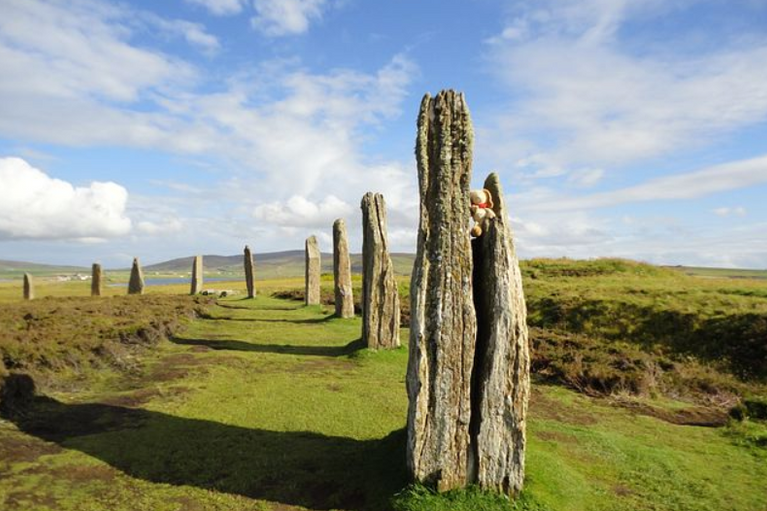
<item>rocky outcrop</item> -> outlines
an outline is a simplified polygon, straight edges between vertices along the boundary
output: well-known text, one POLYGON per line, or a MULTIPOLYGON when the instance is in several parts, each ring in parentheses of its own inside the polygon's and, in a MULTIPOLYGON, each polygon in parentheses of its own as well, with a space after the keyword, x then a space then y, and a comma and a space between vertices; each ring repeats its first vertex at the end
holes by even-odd
POLYGON ((333 225, 333 260, 334 282, 335 316, 342 318, 350 318, 354 316, 354 308, 351 273, 351 263, 348 245, 348 240, 346 226, 343 219, 337 219, 333 225))
POLYGON ((143 274, 138 258, 134 258, 130 275, 129 283, 128 288, 128 294, 144 294, 144 279, 143 274))
POLYGON ((362 307, 363 322, 362 333, 363 342, 369 349, 387 349, 400 347, 399 325, 400 321, 400 300, 392 262, 389 254, 385 204, 383 195, 370 192, 365 194, 361 202, 362 214, 363 240, 362 263, 363 268, 362 307))
POLYGON ((305 305, 316 305, 320 304, 320 288, 321 256, 316 237, 312 235, 306 239, 306 257, 305 280, 305 305))
POLYGON ((34 285, 34 281, 32 275, 28 273, 24 273, 23 282, 23 295, 25 300, 33 300, 35 296, 34 285))
POLYGON ((407 385, 409 399, 408 424, 407 465, 414 479, 437 487, 440 491, 465 486, 470 482, 468 471, 469 459, 470 385, 476 335, 476 320, 472 297, 472 260, 469 232, 469 186, 471 175, 473 133, 468 109, 462 94, 442 91, 434 99, 427 94, 422 101, 418 119, 416 151, 420 193, 420 215, 416 258, 411 279, 411 322, 407 385))
POLYGON ((244 266, 247 295, 248 298, 254 298, 256 294, 255 284, 254 261, 250 248, 246 244, 244 251, 244 266))
POLYGON ((201 292, 203 287, 203 255, 199 255, 194 257, 192 268, 191 284, 190 289, 190 294, 195 295, 201 292))
POLYGON ((91 296, 96 297, 102 296, 104 284, 103 279, 103 273, 101 265, 95 262, 92 266, 91 293, 91 296))
POLYGON ((505 204, 497 175, 491 175, 484 184, 493 197, 495 218, 484 221, 482 237, 469 241, 469 184, 471 179, 472 131, 469 113, 462 94, 444 90, 434 98, 426 95, 420 107, 416 148, 420 191, 420 217, 417 254, 411 281, 411 327, 407 382, 409 401, 407 463, 413 479, 444 490, 473 484, 512 495, 520 491, 524 479, 525 421, 529 391, 529 360, 524 295, 505 204))

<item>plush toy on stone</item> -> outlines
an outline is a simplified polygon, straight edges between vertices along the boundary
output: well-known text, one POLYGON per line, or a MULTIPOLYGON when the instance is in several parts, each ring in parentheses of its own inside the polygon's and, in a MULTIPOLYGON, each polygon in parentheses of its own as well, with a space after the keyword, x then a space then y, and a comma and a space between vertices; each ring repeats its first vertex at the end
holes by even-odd
POLYGON ((470 232, 472 236, 477 237, 481 235, 483 231, 483 225, 485 220, 495 218, 495 214, 493 210, 493 206, 492 197, 490 191, 486 189, 479 190, 470 190, 470 208, 471 216, 475 223, 470 232))

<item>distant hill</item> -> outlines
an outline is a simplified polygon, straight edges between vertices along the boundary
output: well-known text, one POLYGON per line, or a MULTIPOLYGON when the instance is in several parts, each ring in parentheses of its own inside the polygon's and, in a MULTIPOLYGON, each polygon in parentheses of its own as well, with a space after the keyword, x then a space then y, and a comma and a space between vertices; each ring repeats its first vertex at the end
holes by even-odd
MULTIPOLYGON (((293 250, 289 251, 254 254, 257 276, 263 278, 297 277, 303 275, 305 270, 305 255, 303 250, 293 250)), ((205 272, 233 273, 238 274, 243 272, 243 254, 229 256, 213 255, 203 255, 205 272)), ((143 267, 146 272, 177 273, 186 273, 191 272, 193 256, 175 259, 143 267)), ((415 257, 415 254, 397 253, 392 253, 392 260, 397 274, 410 275, 415 257)), ((322 273, 332 273, 332 253, 322 253, 322 273)), ((361 274, 362 268, 362 261, 361 254, 351 254, 352 272, 361 274)))
POLYGON ((0 260, 0 277, 7 278, 20 277, 24 272, 39 276, 47 276, 63 274, 84 273, 90 273, 90 268, 73 266, 63 266, 51 265, 17 261, 0 260))

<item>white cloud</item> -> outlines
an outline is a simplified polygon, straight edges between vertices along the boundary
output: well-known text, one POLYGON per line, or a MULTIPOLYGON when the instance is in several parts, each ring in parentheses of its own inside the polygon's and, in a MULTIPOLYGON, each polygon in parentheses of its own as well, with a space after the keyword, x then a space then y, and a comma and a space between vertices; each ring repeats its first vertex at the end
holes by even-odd
POLYGON ((67 182, 51 178, 21 158, 0 158, 0 188, 2 192, 0 203, 0 239, 79 239, 85 241, 124 235, 131 230, 131 220, 124 215, 128 194, 125 188, 112 182, 93 182, 87 187, 76 187, 67 182))
POLYGON ((327 0, 254 0, 256 15, 251 20, 253 27, 266 35, 271 37, 301 34, 307 31, 311 22, 322 18, 323 9, 328 5, 327 0))
POLYGON ((315 227, 326 228, 337 218, 343 218, 352 213, 353 209, 349 204, 332 195, 325 197, 322 201, 315 203, 299 195, 293 195, 284 202, 273 202, 260 205, 254 209, 254 217, 270 225, 282 227, 315 227))
POLYGON ((248 3, 248 0, 185 0, 191 4, 195 4, 203 7, 216 16, 223 16, 239 14, 248 3))
POLYGON ((736 216, 742 217, 746 216, 747 212, 746 208, 740 206, 736 207, 719 207, 712 210, 714 214, 721 217, 736 216))
POLYGON ((583 0, 571 2, 546 0, 524 3, 520 14, 514 18, 500 36, 489 42, 489 56, 496 76, 506 84, 513 100, 497 120, 506 146, 515 145, 518 159, 542 152, 546 157, 545 166, 530 160, 530 170, 560 168, 565 173, 581 167, 613 168, 697 146, 767 119, 767 95, 763 86, 767 81, 767 40, 763 34, 730 36, 718 35, 720 43, 703 50, 673 52, 672 48, 637 39, 630 30, 621 30, 627 22, 654 21, 671 11, 682 9, 692 2, 688 0, 671 1, 583 0), (524 143, 508 144, 511 137, 532 143, 532 152, 526 152, 524 143))
POLYGON ((560 198, 543 202, 530 206, 530 210, 579 210, 608 207, 626 203, 678 199, 692 199, 720 192, 753 186, 767 183, 767 156, 761 156, 752 159, 730 162, 690 172, 656 178, 635 186, 573 198, 560 198))

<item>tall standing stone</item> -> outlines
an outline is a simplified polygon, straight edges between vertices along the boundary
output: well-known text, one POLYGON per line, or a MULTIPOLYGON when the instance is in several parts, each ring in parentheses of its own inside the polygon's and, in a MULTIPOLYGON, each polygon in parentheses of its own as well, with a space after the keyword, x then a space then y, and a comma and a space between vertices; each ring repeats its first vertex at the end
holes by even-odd
POLYGON ((244 251, 244 266, 247 294, 247 298, 254 298, 256 293, 255 287, 255 283, 254 264, 253 257, 250 248, 246 244, 244 251))
POLYGON ((190 294, 195 295, 201 292, 203 287, 203 255, 199 255, 194 257, 192 268, 192 272, 190 294))
POLYGON ((346 225, 344 219, 336 219, 333 225, 333 259, 334 281, 335 315, 341 318, 350 318, 354 316, 354 306, 351 273, 351 263, 348 246, 348 241, 346 225))
POLYGON ((418 118, 416 149, 420 194, 420 216, 416 259, 411 279, 411 323, 407 383, 409 402, 407 432, 407 466, 414 480, 436 486, 439 491, 465 486, 471 482, 469 471, 469 425, 471 416, 470 387, 477 327, 472 295, 472 255, 469 231, 469 187, 471 176, 473 135, 470 117, 463 95, 452 91, 442 91, 434 99, 427 94, 422 101, 418 118))
POLYGON ((34 289, 34 283, 32 275, 28 273, 24 273, 23 284, 23 295, 25 300, 33 300, 35 296, 34 289))
POLYGON ((306 246, 305 250, 306 254, 305 292, 305 301, 306 305, 316 305, 320 303, 320 283, 321 261, 321 256, 316 237, 312 235, 306 239, 306 246))
POLYGON ((367 347, 373 349, 388 349, 400 346, 399 328, 400 318, 400 300, 392 262, 389 254, 388 245, 385 203, 382 195, 369 192, 361 200, 363 231, 363 251, 362 256, 363 272, 362 307, 363 321, 362 340, 367 347))
POLYGON ((128 288, 128 294, 144 294, 144 281, 143 274, 138 258, 134 258, 132 266, 128 288))
POLYGON ((96 297, 102 296, 103 292, 103 274, 101 265, 95 262, 92 266, 91 293, 91 296, 96 297))
POLYGON ((472 380, 472 415, 470 424, 472 481, 481 487, 509 494, 517 494, 522 488, 524 476, 527 407, 530 390, 530 362, 525 302, 521 275, 501 186, 497 174, 492 173, 485 182, 483 187, 491 192, 496 217, 483 226, 484 235, 472 240, 474 268, 474 298, 478 328, 472 380))

